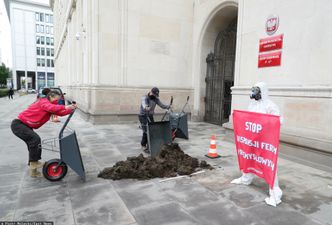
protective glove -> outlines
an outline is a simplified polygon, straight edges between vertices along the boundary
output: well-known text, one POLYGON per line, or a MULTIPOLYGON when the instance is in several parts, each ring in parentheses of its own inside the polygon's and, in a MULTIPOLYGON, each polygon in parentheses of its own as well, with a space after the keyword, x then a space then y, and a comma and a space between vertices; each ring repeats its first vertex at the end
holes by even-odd
POLYGON ((69 109, 73 110, 77 108, 78 108, 76 104, 70 104, 72 105, 67 105, 66 104, 65 109, 69 109))

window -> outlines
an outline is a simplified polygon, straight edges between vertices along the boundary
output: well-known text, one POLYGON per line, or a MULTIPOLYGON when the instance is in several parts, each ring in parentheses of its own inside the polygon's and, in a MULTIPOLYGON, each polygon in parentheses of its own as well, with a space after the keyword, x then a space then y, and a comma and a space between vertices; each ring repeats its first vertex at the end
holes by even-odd
POLYGON ((49 87, 53 87, 54 85, 54 73, 47 73, 47 86, 49 87))
POLYGON ((35 20, 38 21, 39 21, 39 13, 37 11, 35 15, 35 20))
POLYGON ((49 56, 50 56, 50 49, 48 47, 46 50, 46 55, 49 56))
POLYGON ((45 48, 43 46, 41 49, 41 55, 44 56, 45 54, 45 48))
POLYGON ((45 22, 48 23, 49 23, 49 15, 47 14, 45 14, 45 22))
POLYGON ((45 72, 37 72, 37 77, 38 87, 42 88, 46 86, 46 82, 45 77, 46 77, 45 72))
POLYGON ((37 58, 37 65, 38 67, 41 66, 40 58, 37 58))
POLYGON ((48 59, 47 60, 47 67, 49 67, 51 66, 50 63, 51 65, 50 61, 52 60, 48 59))
POLYGON ((39 25, 37 23, 36 28, 36 33, 39 33, 40 29, 39 25))
POLYGON ((37 47, 36 54, 39 55, 40 55, 40 47, 37 47))
POLYGON ((49 26, 45 26, 45 30, 46 34, 49 34, 49 26))
POLYGON ((48 37, 46 37, 46 45, 50 45, 50 38, 48 37))
POLYGON ((41 59, 41 66, 44 67, 45 67, 45 59, 41 59))
POLYGON ((43 22, 44 22, 44 14, 42 13, 40 13, 40 21, 43 22))
POLYGON ((53 34, 54 30, 53 31, 53 27, 50 27, 50 34, 53 34))
POLYGON ((40 36, 36 36, 36 44, 40 44, 40 36))
POLYGON ((54 24, 53 23, 53 15, 50 15, 50 23, 54 24))
POLYGON ((53 47, 54 44, 54 38, 50 38, 50 42, 53 47))
POLYGON ((40 25, 39 28, 40 26, 40 33, 44 33, 44 25, 40 25))
POLYGON ((54 49, 51 49, 51 56, 54 56, 54 49))
POLYGON ((45 37, 43 36, 41 36, 41 44, 44 45, 45 43, 45 37))
POLYGON ((45 43, 45 38, 46 37, 42 36, 40 38, 40 44, 44 45, 45 43))
POLYGON ((51 67, 54 67, 54 60, 52 58, 51 63, 51 67))

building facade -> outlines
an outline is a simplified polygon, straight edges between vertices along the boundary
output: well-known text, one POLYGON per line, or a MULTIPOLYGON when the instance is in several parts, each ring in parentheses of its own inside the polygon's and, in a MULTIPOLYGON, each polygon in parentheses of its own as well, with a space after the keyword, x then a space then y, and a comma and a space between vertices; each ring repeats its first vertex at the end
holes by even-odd
POLYGON ((10 31, 9 18, 8 18, 4 2, 2 1, 0 1, 0 66, 2 62, 3 63, 8 67, 11 67, 12 63, 11 62, 11 48, 10 31))
POLYGON ((12 47, 13 65, 12 69, 13 73, 14 87, 16 89, 36 89, 47 86, 50 87, 54 86, 55 75, 54 70, 54 37, 53 14, 48 4, 31 0, 6 0, 6 4, 11 26, 12 47))
POLYGON ((332 68, 328 62, 332 44, 330 36, 332 21, 332 2, 328 0, 289 1, 279 0, 266 1, 260 0, 247 1, 243 0, 100 0, 91 1, 74 0, 50 0, 55 16, 55 60, 57 77, 56 83, 64 88, 68 94, 79 102, 82 110, 92 117, 92 121, 117 120, 135 118, 140 100, 139 96, 144 94, 153 86, 160 86, 162 99, 166 101, 174 95, 175 109, 180 109, 185 101, 186 96, 190 96, 190 111, 192 120, 211 122, 232 129, 231 111, 235 109, 246 109, 249 103, 249 91, 256 82, 263 81, 269 85, 271 98, 280 106, 284 119, 281 132, 281 140, 290 143, 330 152, 332 148, 332 96, 332 68), (280 39, 270 51, 260 50, 260 44, 271 39, 280 39))
MULTIPOLYGON (((4 17, 2 7, 3 2, 0 2, 0 43, 2 43, 3 30, 2 26, 3 28, 3 23, 2 25, 3 21, 2 23, 4 17)), ((2 63, 2 45, 0 45, 0 66, 2 63)))

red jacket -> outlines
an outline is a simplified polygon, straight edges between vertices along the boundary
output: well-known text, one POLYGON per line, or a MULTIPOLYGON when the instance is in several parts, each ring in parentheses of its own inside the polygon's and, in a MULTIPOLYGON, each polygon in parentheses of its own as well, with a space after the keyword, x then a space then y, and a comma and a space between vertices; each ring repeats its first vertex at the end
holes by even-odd
POLYGON ((65 105, 59 105, 51 103, 47 98, 41 98, 29 106, 26 110, 19 114, 18 119, 31 128, 36 129, 37 129, 47 122, 50 118, 51 115, 54 114, 60 116, 64 116, 69 114, 73 111, 70 109, 65 109, 65 105))

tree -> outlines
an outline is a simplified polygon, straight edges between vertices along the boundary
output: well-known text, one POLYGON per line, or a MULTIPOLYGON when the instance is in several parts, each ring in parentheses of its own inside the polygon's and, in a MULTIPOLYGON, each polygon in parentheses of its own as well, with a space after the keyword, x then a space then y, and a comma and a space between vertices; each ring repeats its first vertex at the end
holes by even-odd
POLYGON ((6 66, 3 62, 2 65, 0 67, 0 87, 5 87, 7 84, 7 78, 11 77, 10 76, 10 72, 11 73, 9 68, 7 67, 6 66))

